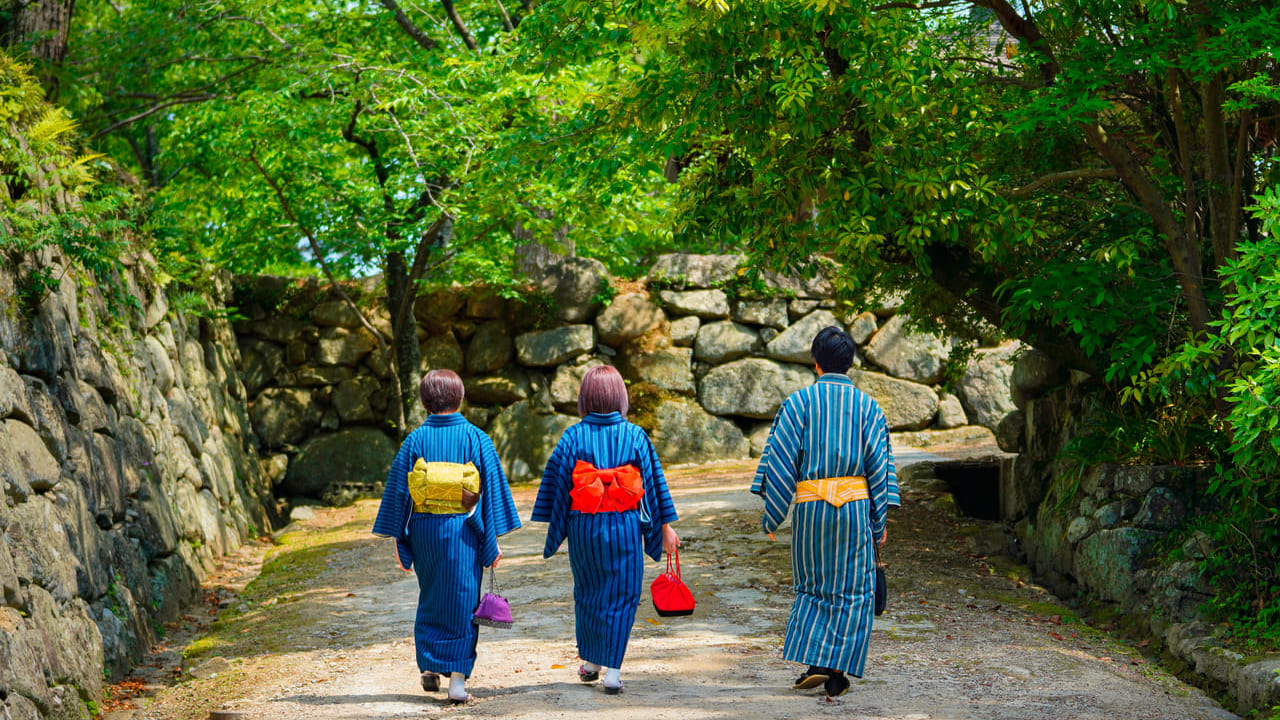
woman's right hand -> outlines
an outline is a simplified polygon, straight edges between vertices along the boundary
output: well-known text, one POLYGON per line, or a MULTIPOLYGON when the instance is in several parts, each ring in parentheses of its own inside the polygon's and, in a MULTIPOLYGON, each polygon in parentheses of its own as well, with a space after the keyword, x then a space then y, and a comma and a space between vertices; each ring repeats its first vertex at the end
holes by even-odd
POLYGON ((663 548, 665 553, 672 553, 676 552, 680 544, 680 540, 678 535, 674 529, 668 524, 664 524, 662 528, 663 548))

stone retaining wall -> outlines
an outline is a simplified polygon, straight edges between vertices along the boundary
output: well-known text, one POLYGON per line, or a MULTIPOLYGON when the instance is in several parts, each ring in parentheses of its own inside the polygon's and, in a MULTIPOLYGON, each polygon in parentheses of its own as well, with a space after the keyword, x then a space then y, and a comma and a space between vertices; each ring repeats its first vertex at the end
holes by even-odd
POLYGON ((1280 703, 1280 658, 1249 659, 1224 648, 1201 618, 1201 608, 1215 591, 1200 575, 1200 563, 1215 550, 1205 533, 1188 533, 1184 527, 1194 512, 1208 510, 1205 490, 1210 470, 1178 466, 1126 466, 1103 464, 1082 470, 1061 452, 1072 438, 1082 436, 1096 410, 1083 378, 1060 371, 1050 357, 1033 350, 1021 357, 1012 374, 1012 394, 1018 408, 996 430, 1002 449, 1020 454, 1004 461, 1000 478, 1001 512, 1035 576, 1061 598, 1082 598, 1097 606, 1114 608, 1141 632, 1163 641, 1166 652, 1178 663, 1234 698, 1238 711, 1269 710, 1280 703))
MULTIPOLYGON (((650 431, 661 459, 668 464, 748 457, 760 453, 770 421, 784 397, 815 380, 808 347, 817 331, 828 324, 847 327, 860 346, 852 379, 882 405, 894 431, 957 427, 973 423, 994 428, 1013 408, 1008 389, 1014 345, 979 350, 954 396, 938 390, 952 345, 949 339, 909 332, 892 302, 877 308, 838 308, 829 282, 820 274, 804 280, 768 275, 769 293, 753 296, 732 291, 742 259, 737 256, 666 255, 661 257, 645 279, 610 297, 613 280, 598 261, 572 257, 550 267, 538 281, 542 293, 519 300, 504 300, 480 288, 457 288, 422 296, 415 307, 423 370, 446 367, 463 374, 469 418, 492 435, 512 481, 536 480, 562 430, 576 421, 576 394, 582 376, 591 366, 615 364, 631 384, 632 419, 650 431)), ((395 450, 390 367, 351 309, 315 282, 257 278, 242 282, 236 302, 248 319, 236 324, 252 423, 270 474, 286 494, 337 499, 353 493, 375 492, 395 450)), ((379 307, 375 285, 357 288, 369 307, 379 307)), ((377 325, 390 326, 385 310, 372 312, 377 325)))
POLYGON ((107 304, 105 292, 49 250, 18 268, 0 263, 0 478, 4 493, 0 515, 0 715, 7 718, 89 718, 88 703, 99 701, 104 678, 118 677, 145 651, 198 590, 198 583, 215 558, 269 527, 275 510, 270 485, 263 480, 252 444, 244 390, 237 374, 238 350, 230 323, 170 311, 165 293, 149 277, 148 258, 122 259, 119 275, 130 300, 107 304), (17 285, 32 263, 50 270, 61 284, 32 311, 20 304, 17 285))

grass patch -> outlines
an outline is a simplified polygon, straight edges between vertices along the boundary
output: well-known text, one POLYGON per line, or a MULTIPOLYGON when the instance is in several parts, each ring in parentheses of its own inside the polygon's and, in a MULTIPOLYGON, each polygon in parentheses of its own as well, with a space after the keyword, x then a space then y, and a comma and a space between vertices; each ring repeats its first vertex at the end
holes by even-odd
POLYGON ((209 633, 188 645, 183 652, 185 658, 193 660, 212 655, 243 657, 296 650, 298 639, 290 632, 313 623, 318 608, 333 591, 317 580, 327 571, 329 558, 336 553, 379 541, 369 533, 377 502, 364 502, 337 511, 350 516, 343 524, 321 529, 304 529, 288 533, 279 538, 277 548, 267 554, 259 575, 245 587, 239 602, 222 611, 210 627, 209 633))

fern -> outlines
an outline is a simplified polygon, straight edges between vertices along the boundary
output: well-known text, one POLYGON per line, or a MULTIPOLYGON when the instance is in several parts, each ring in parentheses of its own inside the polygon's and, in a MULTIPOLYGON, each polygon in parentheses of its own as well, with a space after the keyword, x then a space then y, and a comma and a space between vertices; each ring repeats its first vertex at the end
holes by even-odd
POLYGON ((76 129, 77 125, 66 113, 64 109, 57 107, 51 107, 46 110, 35 123, 26 128, 25 133, 33 146, 43 146, 56 143, 61 138, 71 133, 76 129))

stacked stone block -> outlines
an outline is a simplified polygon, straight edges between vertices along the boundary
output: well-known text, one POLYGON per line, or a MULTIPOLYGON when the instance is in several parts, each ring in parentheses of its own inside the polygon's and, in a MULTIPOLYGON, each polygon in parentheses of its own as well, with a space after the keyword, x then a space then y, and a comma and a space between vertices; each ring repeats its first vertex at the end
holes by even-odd
MULTIPOLYGON (((237 366, 236 336, 227 322, 172 311, 164 291, 149 275, 154 262, 145 253, 122 260, 117 279, 128 299, 121 299, 47 249, 18 266, 0 265, 0 481, 4 494, 0 516, 0 715, 17 718, 88 718, 87 702, 98 701, 104 677, 118 677, 156 640, 156 628, 175 618, 181 605, 193 599, 201 579, 216 558, 270 527, 275 503, 259 469, 237 366), (20 302, 19 285, 34 266, 49 269, 60 284, 34 307, 20 302)), ((208 298, 215 307, 226 298, 208 298)))
MULTIPOLYGON (((542 299, 504 300, 480 288, 452 288, 420 297, 416 308, 422 368, 452 368, 465 378, 468 418, 491 432, 512 481, 536 480, 562 429, 576 421, 576 393, 585 371, 602 363, 617 366, 631 385, 634 419, 650 430, 661 459, 670 464, 758 456, 768 424, 785 397, 815 379, 809 348, 815 334, 828 324, 847 328, 860 346, 852 379, 883 406, 893 431, 958 427, 973 417, 993 428, 1013 406, 1007 398, 1013 346, 981 351, 962 381, 960 398, 938 390, 951 349, 951 340, 909 331, 894 302, 859 312, 837 307, 830 284, 821 274, 802 280, 767 273, 767 294, 753 296, 732 291, 743 257, 672 254, 660 257, 643 283, 606 301, 612 280, 599 261, 569 257, 533 279, 542 299)), ((238 324, 254 428, 284 493, 334 499, 374 487, 384 477, 395 447, 390 369, 354 313, 315 283, 264 278, 245 297, 290 296, 284 304, 242 303, 251 320, 238 324), (343 490, 333 489, 339 468, 343 490)), ((376 285, 359 291, 376 308, 376 285)), ((390 325, 385 313, 374 310, 375 324, 390 325)))

